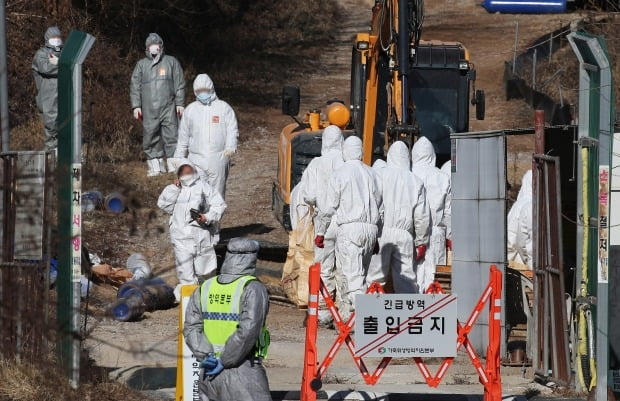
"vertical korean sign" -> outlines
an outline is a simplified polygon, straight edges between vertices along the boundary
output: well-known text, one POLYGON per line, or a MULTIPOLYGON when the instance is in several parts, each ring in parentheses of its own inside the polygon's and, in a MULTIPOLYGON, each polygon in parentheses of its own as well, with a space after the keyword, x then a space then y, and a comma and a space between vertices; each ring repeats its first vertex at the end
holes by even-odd
POLYGON ((72 234, 71 238, 72 244, 71 248, 72 280, 74 282, 80 282, 81 274, 82 234, 81 236, 81 197, 82 167, 81 163, 73 163, 71 167, 72 185, 72 202, 71 206, 72 224, 72 234))
POLYGON ((598 250, 598 283, 608 283, 609 276, 608 271, 609 260, 608 257, 609 251, 608 247, 609 243, 609 187, 609 165, 601 165, 599 168, 599 205, 598 250))

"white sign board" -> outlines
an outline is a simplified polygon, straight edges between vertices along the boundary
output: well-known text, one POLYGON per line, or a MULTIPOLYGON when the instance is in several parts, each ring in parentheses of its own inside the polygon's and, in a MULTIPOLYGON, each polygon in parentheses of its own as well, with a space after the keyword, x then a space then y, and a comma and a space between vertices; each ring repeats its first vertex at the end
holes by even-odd
POLYGON ((43 225, 45 202, 45 176, 46 156, 44 152, 24 152, 17 155, 14 168, 15 192, 14 258, 21 260, 41 260, 43 256, 43 225))
POLYGON ((355 301, 355 345, 356 357, 455 357, 457 341, 457 295, 435 294, 358 294, 355 301))

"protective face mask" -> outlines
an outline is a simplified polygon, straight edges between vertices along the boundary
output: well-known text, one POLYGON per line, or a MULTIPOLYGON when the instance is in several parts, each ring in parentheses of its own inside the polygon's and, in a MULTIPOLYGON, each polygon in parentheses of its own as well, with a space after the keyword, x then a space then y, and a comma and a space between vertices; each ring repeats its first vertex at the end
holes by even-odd
POLYGON ((195 179, 195 174, 188 174, 190 175, 186 175, 179 177, 179 179, 180 183, 184 186, 189 186, 195 179))
POLYGON ((49 42, 50 46, 56 47, 60 47, 62 44, 62 39, 58 38, 50 38, 48 42, 49 42))
POLYGON ((149 48, 149 52, 152 54, 150 55, 157 56, 160 52, 161 50, 159 45, 155 44, 156 45, 150 45, 149 48))
POLYGON ((203 92, 199 92, 197 96, 198 101, 199 101, 203 104, 207 104, 211 103, 214 99, 214 95, 213 93, 203 92))

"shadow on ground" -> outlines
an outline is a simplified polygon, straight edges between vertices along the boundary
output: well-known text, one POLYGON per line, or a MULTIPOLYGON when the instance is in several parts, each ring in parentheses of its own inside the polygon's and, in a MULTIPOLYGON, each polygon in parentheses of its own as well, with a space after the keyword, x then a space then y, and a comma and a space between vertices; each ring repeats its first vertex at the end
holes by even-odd
POLYGON ((230 238, 241 237, 246 236, 252 234, 257 235, 266 234, 272 232, 275 228, 259 223, 249 224, 240 226, 223 228, 220 231, 220 236, 221 242, 227 242, 230 238))
POLYGON ((176 387, 176 367, 151 367, 139 366, 126 369, 122 369, 111 373, 111 378, 123 382, 130 388, 141 391, 146 390, 154 390, 174 388, 176 387))

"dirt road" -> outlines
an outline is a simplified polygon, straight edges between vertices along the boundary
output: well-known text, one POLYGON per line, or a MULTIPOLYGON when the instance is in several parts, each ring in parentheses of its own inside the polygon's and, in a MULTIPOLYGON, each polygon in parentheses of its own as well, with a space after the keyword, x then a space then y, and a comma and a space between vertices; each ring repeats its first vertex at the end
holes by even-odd
MULTIPOLYGON (((487 120, 471 122, 472 129, 477 130, 531 126, 532 112, 522 101, 505 102, 502 79, 504 61, 512 57, 515 21, 520 17, 488 14, 473 0, 437 0, 426 2, 426 18, 423 38, 463 42, 468 48, 478 73, 477 87, 487 92, 487 120)), ((271 184, 276 173, 277 159, 276 147, 280 128, 290 120, 273 108, 254 107, 238 111, 242 134, 242 140, 230 174, 227 196, 228 211, 222 225, 224 238, 242 235, 273 242, 287 243, 287 234, 271 214, 271 184)), ((86 344, 97 365, 112 369, 128 369, 138 366, 155 366, 160 374, 138 374, 133 370, 123 376, 133 378, 133 384, 148 389, 174 387, 178 309, 147 313, 142 321, 131 323, 119 323, 103 317, 102 310, 114 294, 109 288, 97 287, 95 291, 94 312, 96 316, 90 320, 92 333, 86 344)), ((166 216, 150 207, 167 180, 163 178, 156 182, 160 189, 144 188, 143 204, 130 217, 119 217, 119 233, 99 232, 97 220, 105 217, 98 215, 86 216, 86 226, 91 246, 116 265, 121 265, 130 252, 140 251, 147 254, 156 263, 156 272, 172 282, 174 278, 172 252, 167 239, 166 216), (116 239, 120 252, 112 250, 111 237, 116 239), (126 224, 133 225, 134 230, 126 230, 126 224)), ((302 111, 322 105, 330 98, 348 99, 348 94, 351 39, 355 32, 362 31, 368 26, 370 15, 369 1, 347 0, 339 2, 343 8, 341 23, 334 27, 333 41, 325 44, 325 51, 315 72, 297 79, 302 91, 302 111)), ((303 311, 272 304, 269 321, 272 337, 272 347, 267 365, 272 388, 276 390, 295 390, 299 388, 304 334, 302 325, 303 311)), ((409 363, 388 371, 377 391, 407 391, 413 386, 422 392, 421 377, 409 363)), ((520 48, 545 32, 574 17, 575 16, 530 16, 520 19, 520 48)), ((337 359, 327 380, 328 388, 365 388, 345 354, 337 359)), ((450 385, 437 389, 444 392, 481 393, 470 366, 459 362, 448 378, 450 385)), ((509 381, 512 393, 524 393, 531 385, 517 374, 509 381)), ((119 166, 130 180, 143 173, 141 165, 119 166)), ((531 141, 521 140, 510 145, 512 151, 527 152, 532 147, 531 141)), ((334 332, 321 332, 321 349, 325 349, 334 332)), ((165 400, 172 390, 162 390, 159 394, 165 400)), ((276 270, 279 265, 270 264, 276 270)))

